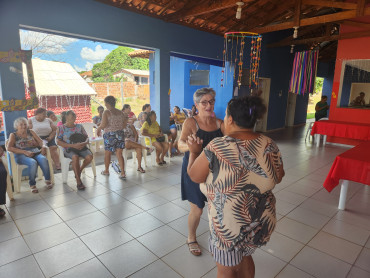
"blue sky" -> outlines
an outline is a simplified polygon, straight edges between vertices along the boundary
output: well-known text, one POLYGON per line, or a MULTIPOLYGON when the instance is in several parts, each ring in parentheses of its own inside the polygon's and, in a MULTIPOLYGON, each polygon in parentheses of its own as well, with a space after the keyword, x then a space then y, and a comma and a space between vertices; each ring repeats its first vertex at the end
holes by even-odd
POLYGON ((21 30, 20 33, 22 49, 26 50, 33 49, 33 57, 45 60, 65 62, 69 63, 78 71, 91 70, 93 65, 102 61, 113 50, 118 47, 117 45, 72 38, 25 30, 21 30))

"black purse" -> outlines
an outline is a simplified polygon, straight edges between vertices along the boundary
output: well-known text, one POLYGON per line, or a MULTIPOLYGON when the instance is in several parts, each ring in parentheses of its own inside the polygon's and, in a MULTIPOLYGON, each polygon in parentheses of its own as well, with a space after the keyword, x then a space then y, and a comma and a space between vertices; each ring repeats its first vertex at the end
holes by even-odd
MULTIPOLYGON (((71 144, 81 143, 86 141, 87 137, 87 136, 81 133, 75 133, 71 135, 69 139, 71 144)), ((68 153, 70 151, 77 153, 78 155, 79 153, 88 149, 86 145, 85 147, 81 149, 71 148, 68 149, 68 153)))

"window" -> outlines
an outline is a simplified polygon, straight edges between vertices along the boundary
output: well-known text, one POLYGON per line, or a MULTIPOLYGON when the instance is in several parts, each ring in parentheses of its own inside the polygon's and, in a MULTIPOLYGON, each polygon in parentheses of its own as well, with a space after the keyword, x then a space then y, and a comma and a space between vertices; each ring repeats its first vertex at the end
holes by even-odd
POLYGON ((204 86, 208 86, 209 84, 209 70, 191 70, 190 73, 190 85, 195 86, 199 85, 204 86))
POLYGON ((140 77, 136 76, 135 75, 134 80, 137 86, 138 84, 139 86, 139 78, 140 77))
POLYGON ((141 81, 140 84, 148 84, 148 78, 146 77, 141 77, 141 81))

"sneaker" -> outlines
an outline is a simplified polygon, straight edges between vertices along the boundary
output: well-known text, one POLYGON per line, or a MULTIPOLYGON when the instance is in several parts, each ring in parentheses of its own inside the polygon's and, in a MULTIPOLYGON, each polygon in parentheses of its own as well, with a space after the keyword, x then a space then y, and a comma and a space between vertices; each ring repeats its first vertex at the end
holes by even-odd
POLYGON ((112 164, 112 166, 115 171, 115 172, 120 173, 121 173, 121 170, 119 164, 115 161, 113 161, 112 164))

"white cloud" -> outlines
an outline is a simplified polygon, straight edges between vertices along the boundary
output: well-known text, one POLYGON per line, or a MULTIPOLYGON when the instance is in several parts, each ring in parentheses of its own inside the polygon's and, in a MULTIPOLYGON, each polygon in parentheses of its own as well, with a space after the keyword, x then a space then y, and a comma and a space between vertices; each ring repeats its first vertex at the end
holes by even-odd
POLYGON ((74 67, 74 69, 78 72, 86 71, 86 69, 82 67, 80 67, 76 65, 72 66, 74 67))
POLYGON ((75 70, 79 72, 84 71, 88 71, 92 70, 92 69, 94 65, 94 64, 88 61, 88 63, 87 61, 84 67, 82 67, 75 65, 73 66, 75 70))
POLYGON ((34 55, 51 54, 55 55, 62 54, 67 52, 67 47, 73 43, 78 41, 78 39, 70 38, 62 36, 55 35, 38 32, 24 30, 20 30, 20 34, 22 49, 29 50, 33 50, 34 55))
POLYGON ((92 49, 87 47, 83 47, 80 54, 82 58, 89 61, 100 62, 104 60, 104 58, 111 52, 107 49, 103 49, 101 45, 97 45, 95 48, 95 50, 92 49))
POLYGON ((85 67, 87 71, 92 70, 92 69, 94 65, 93 63, 89 62, 87 62, 85 66, 85 67))

